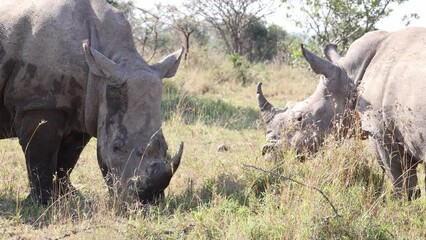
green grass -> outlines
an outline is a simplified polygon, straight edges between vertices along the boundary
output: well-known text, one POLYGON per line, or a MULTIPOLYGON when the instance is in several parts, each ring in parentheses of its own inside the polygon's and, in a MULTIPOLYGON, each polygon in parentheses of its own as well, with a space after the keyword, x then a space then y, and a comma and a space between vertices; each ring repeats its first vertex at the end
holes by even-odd
POLYGON ((243 129, 252 128, 257 122, 259 115, 258 111, 252 108, 246 107, 237 107, 225 102, 220 99, 214 99, 203 97, 199 97, 194 94, 179 90, 172 82, 166 82, 164 88, 165 92, 162 105, 164 120, 169 121, 174 115, 178 114, 183 122, 187 124, 193 124, 198 122, 209 126, 213 125, 230 129, 243 129))
MULTIPOLYGON (((286 152, 281 160, 274 162, 266 161, 261 155, 261 147, 265 140, 264 126, 259 120, 256 98, 255 80, 243 87, 231 79, 216 83, 217 70, 199 69, 201 67, 185 67, 175 79, 165 81, 163 104, 164 117, 163 130, 171 152, 176 151, 181 140, 186 144, 181 165, 166 192, 166 200, 157 206, 141 206, 136 203, 122 203, 109 196, 97 165, 95 140, 91 141, 84 151, 72 175, 72 181, 80 192, 75 198, 63 199, 47 207, 36 206, 25 200, 28 193, 28 184, 23 155, 16 139, 0 141, 0 239, 232 239, 426 239, 425 217, 426 211, 426 196, 410 203, 392 198, 392 187, 388 179, 384 177, 367 143, 356 139, 347 140, 337 143, 329 139, 320 152, 303 163, 298 161, 293 152, 286 152), (320 189, 337 209, 340 217, 336 216, 330 205, 318 191, 290 181, 286 177, 320 189), (197 75, 200 85, 209 87, 203 89, 187 83, 193 81, 197 75), (248 164, 280 175, 273 175, 248 167, 248 164), (219 145, 226 145, 230 150, 223 152, 216 151, 219 145)), ((264 94, 279 107, 290 101, 304 98, 315 88, 317 81, 307 70, 268 65, 263 67, 264 94)), ((222 76, 233 76, 224 66, 222 76)), ((422 170, 420 183, 424 192, 424 174, 422 170)))

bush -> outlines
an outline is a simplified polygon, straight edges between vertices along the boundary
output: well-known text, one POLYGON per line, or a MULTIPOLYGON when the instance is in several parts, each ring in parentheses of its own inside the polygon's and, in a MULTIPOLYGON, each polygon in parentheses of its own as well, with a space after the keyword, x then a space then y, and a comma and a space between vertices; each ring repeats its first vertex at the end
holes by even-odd
POLYGON ((232 62, 234 70, 236 74, 236 78, 244 87, 247 83, 252 82, 252 79, 248 70, 250 69, 251 65, 247 59, 243 56, 241 56, 237 53, 233 53, 228 56, 228 59, 232 62))

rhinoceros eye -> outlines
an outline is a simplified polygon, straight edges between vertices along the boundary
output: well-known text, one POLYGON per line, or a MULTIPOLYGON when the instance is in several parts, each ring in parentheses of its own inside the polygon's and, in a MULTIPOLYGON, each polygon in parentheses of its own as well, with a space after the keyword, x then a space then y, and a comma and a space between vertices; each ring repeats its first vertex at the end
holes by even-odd
POLYGON ((112 145, 112 148, 113 152, 117 152, 121 150, 124 144, 124 141, 121 139, 115 139, 112 145))
POLYGON ((145 152, 145 148, 141 147, 139 147, 136 151, 136 155, 140 157, 142 157, 143 156, 145 152))
POLYGON ((294 119, 299 122, 301 122, 303 119, 302 113, 299 112, 295 114, 294 119))

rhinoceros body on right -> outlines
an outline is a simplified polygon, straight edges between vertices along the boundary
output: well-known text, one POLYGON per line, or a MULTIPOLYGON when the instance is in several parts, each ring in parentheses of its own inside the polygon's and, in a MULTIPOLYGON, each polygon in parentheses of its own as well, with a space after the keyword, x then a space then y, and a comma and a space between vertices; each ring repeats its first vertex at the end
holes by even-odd
POLYGON ((285 146, 295 149, 298 154, 309 153, 317 151, 326 135, 335 132, 337 128, 354 123, 353 112, 357 111, 361 118, 362 130, 367 133, 375 152, 379 164, 388 174, 392 180, 397 193, 402 193, 404 188, 409 199, 419 197, 420 191, 416 189, 417 181, 416 166, 426 158, 426 28, 409 28, 396 32, 375 31, 366 34, 351 45, 346 55, 342 57, 337 53, 335 45, 327 45, 324 51, 329 61, 321 58, 302 47, 303 54, 315 73, 324 75, 314 93, 306 99, 280 110, 272 106, 263 95, 260 82, 257 89, 259 106, 267 128, 267 137, 270 144, 264 147, 264 151, 285 146))

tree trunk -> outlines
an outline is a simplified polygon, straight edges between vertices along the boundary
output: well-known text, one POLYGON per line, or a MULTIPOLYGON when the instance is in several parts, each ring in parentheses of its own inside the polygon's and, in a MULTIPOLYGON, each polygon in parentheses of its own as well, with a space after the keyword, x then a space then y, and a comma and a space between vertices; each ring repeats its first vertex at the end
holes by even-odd
POLYGON ((184 57, 185 63, 188 58, 188 56, 190 49, 190 43, 189 39, 191 34, 191 32, 187 33, 184 33, 185 39, 185 45, 186 50, 185 52, 184 57))

